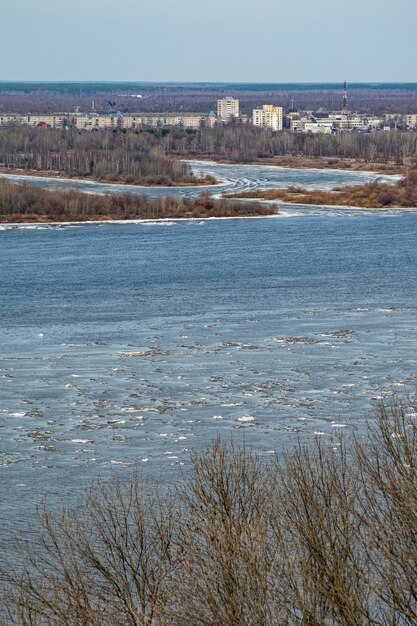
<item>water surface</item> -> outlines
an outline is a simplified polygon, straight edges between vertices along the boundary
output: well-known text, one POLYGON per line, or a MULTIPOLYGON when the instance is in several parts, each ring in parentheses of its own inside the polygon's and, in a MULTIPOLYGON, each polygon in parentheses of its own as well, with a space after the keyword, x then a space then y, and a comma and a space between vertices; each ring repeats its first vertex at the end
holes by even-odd
POLYGON ((375 403, 392 391, 412 390, 416 373, 417 309, 417 233, 415 212, 375 213, 286 207, 279 218, 161 222, 5 229, 0 232, 0 435, 1 513, 5 538, 31 518, 34 504, 45 493, 50 501, 77 502, 84 486, 97 476, 127 475, 138 468, 150 479, 160 477, 170 485, 187 469, 190 450, 199 449, 219 432, 223 437, 242 436, 264 456, 289 447, 300 437, 307 442, 319 436, 327 442, 340 430, 362 429, 366 419, 373 416, 375 403))

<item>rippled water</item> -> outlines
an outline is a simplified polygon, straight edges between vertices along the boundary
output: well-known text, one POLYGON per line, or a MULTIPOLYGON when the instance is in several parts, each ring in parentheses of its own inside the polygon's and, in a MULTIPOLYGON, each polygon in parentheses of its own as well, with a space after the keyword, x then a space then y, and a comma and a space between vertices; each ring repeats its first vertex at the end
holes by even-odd
POLYGON ((129 473, 139 467, 148 478, 162 476, 167 484, 176 480, 182 468, 186 469, 190 451, 210 441, 215 434, 243 436, 263 455, 288 446, 299 437, 310 440, 361 425, 373 414, 375 401, 392 392, 412 389, 417 368, 416 344, 417 336, 417 234, 416 213, 374 214, 343 210, 313 215, 301 207, 275 218, 194 221, 23 228, 0 231, 0 347, 0 438, 1 510, 5 535, 31 517, 34 503, 45 493, 51 501, 76 501, 83 487, 95 477, 129 473))

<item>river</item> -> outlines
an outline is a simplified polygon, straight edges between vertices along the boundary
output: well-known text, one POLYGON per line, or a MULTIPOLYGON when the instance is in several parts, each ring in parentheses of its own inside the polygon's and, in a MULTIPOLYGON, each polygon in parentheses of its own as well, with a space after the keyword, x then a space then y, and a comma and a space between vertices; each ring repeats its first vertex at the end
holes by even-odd
MULTIPOLYGON (((239 219, 17 227, 3 226, 0 232, 0 322, 0 450, 2 537, 7 538, 17 528, 25 528, 35 505, 44 494, 54 506, 61 500, 76 504, 84 487, 97 477, 126 476, 138 469, 147 480, 161 479, 172 485, 188 467, 190 450, 200 449, 216 435, 242 437, 262 455, 278 454, 299 439, 311 441, 318 437, 329 443, 336 432, 360 429, 374 414, 377 403, 392 392, 413 391, 417 365, 415 347, 417 339, 417 232, 415 211, 382 212, 285 206, 279 217, 239 219)), ((346 184, 372 179, 372 174, 307 170, 286 170, 245 166, 233 180, 231 166, 209 166, 217 175, 229 172, 228 188, 293 184, 316 186, 346 184)))

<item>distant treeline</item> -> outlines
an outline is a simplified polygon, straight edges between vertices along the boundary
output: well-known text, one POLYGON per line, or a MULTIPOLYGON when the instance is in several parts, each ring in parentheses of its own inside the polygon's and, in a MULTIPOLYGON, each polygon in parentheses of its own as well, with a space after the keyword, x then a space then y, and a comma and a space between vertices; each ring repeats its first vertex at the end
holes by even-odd
POLYGON ((174 196, 168 196, 155 199, 151 199, 145 195, 135 195, 130 193, 103 195, 87 194, 72 190, 46 190, 32 185, 12 183, 4 179, 0 179, 0 223, 67 221, 82 221, 132 219, 167 219, 221 217, 237 217, 271 215, 276 214, 278 209, 274 206, 253 202, 222 200, 214 200, 207 192, 197 198, 189 198, 174 196))
MULTIPOLYGON (((95 110, 99 112, 185 112, 196 111, 207 112, 216 108, 216 99, 229 95, 239 99, 242 112, 249 113, 254 107, 264 103, 270 103, 284 107, 285 111, 298 110, 340 110, 342 103, 342 93, 343 85, 339 84, 189 84, 143 84, 63 83, 0 83, 0 111, 47 113, 57 111, 74 111, 77 106, 83 111, 90 111, 93 99, 95 110)), ((385 113, 411 113, 417 111, 417 84, 348 84, 349 106, 352 111, 380 114, 385 113)))
POLYGON ((71 177, 87 177, 107 181, 119 181, 136 184, 171 185, 214 181, 210 176, 199 182, 193 175, 189 167, 181 158, 204 158, 241 163, 247 163, 274 157, 347 159, 370 163, 413 164, 417 162, 417 132, 400 132, 346 133, 334 135, 297 133, 286 131, 275 133, 267 129, 258 129, 249 124, 245 125, 234 123, 196 130, 179 128, 141 128, 130 130, 102 130, 86 131, 32 128, 27 126, 0 127, 0 165, 7 168, 61 173, 71 177))
POLYGON ((408 160, 417 158, 417 133, 409 132, 389 132, 379 131, 371 133, 359 133, 355 132, 329 135, 323 134, 300 133, 285 131, 277 133, 266 129, 259 129, 251 125, 229 124, 203 129, 190 133, 175 134, 168 148, 179 155, 225 159, 236 162, 250 162, 275 156, 320 157, 328 157, 356 159, 374 163, 393 163, 401 165, 408 160))
POLYGON ((364 208, 386 208, 393 207, 406 208, 417 208, 417 168, 406 171, 406 176, 395 185, 381 184, 375 181, 362 185, 339 188, 330 191, 308 190, 297 187, 291 187, 287 189, 276 189, 251 191, 228 196, 238 198, 252 198, 255 194, 257 198, 300 204, 325 205, 340 205, 364 208))
MULTIPOLYGON (((144 132, 131 132, 127 133, 107 131, 81 132, 73 130, 47 129, 32 128, 27 126, 0 127, 0 164, 7 168, 43 171, 64 173, 69 176, 90 177, 103 180, 120 181, 135 184, 169 185, 200 182, 192 174, 188 165, 166 155, 165 148, 169 143, 164 137, 164 129, 160 133, 144 132)), ((212 182, 212 178, 205 181, 212 182)))

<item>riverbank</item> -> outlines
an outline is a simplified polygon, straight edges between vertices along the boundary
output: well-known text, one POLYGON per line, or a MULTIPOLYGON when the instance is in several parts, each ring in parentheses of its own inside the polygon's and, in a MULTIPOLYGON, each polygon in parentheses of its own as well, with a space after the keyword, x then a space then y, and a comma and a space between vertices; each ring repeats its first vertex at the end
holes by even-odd
POLYGON ((417 208, 417 168, 407 170, 405 177, 395 184, 382 184, 375 181, 363 185, 346 187, 323 191, 319 190, 309 190, 299 187, 290 187, 286 189, 276 189, 249 191, 233 194, 228 194, 224 197, 233 198, 275 201, 279 201, 289 204, 305 204, 312 205, 345 206, 370 209, 389 208, 417 208))
POLYGON ((126 186, 126 187, 137 186, 148 188, 155 187, 174 187, 185 187, 212 186, 220 183, 213 176, 209 175, 202 178, 195 178, 195 182, 190 180, 183 182, 179 182, 173 181, 164 177, 150 181, 144 180, 134 180, 128 181, 122 178, 115 176, 109 178, 105 177, 97 177, 89 175, 71 174, 65 172, 45 170, 14 168, 5 167, 0 165, 0 174, 32 177, 51 178, 55 178, 59 180, 90 182, 94 182, 106 184, 114 184, 126 186))
POLYGON ((239 162, 229 159, 220 158, 215 155, 208 155, 205 153, 193 153, 193 154, 178 156, 179 160, 191 161, 195 160, 213 162, 221 164, 236 165, 248 165, 284 167, 294 169, 328 169, 354 171, 370 172, 383 175, 403 175, 407 169, 407 165, 400 165, 392 163, 369 162, 354 158, 324 157, 284 156, 280 156, 260 158, 244 162, 239 162))

